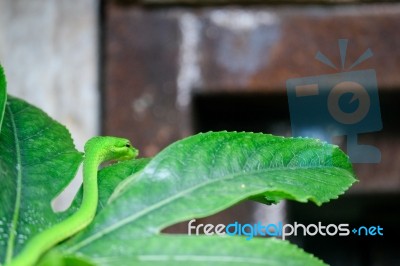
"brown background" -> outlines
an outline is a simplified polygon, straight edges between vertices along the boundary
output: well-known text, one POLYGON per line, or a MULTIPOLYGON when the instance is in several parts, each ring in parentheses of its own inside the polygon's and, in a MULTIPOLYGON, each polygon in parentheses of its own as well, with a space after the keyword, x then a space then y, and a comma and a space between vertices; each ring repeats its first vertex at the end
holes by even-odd
MULTIPOLYGON (((337 39, 349 39, 346 66, 350 66, 368 47, 375 55, 355 68, 376 70, 380 95, 383 128, 381 132, 360 135, 361 141, 377 146, 382 151, 382 161, 378 164, 356 164, 355 168, 360 181, 340 200, 318 209, 313 206, 288 203, 286 213, 288 221, 301 220, 312 223, 319 221, 372 225, 379 223, 385 224, 387 235, 384 239, 302 239, 300 245, 334 265, 400 265, 397 224, 400 220, 398 212, 400 187, 400 143, 398 122, 400 91, 400 5, 393 3, 361 3, 357 1, 287 1, 281 5, 276 1, 256 1, 257 5, 239 5, 247 1, 216 1, 206 6, 200 1, 116 1, 104 2, 102 43, 104 67, 103 72, 104 134, 128 136, 142 152, 142 156, 152 156, 173 141, 200 131, 225 129, 270 132, 286 135, 290 133, 290 124, 286 92, 286 79, 339 72, 314 59, 315 55, 320 50, 335 64, 340 65, 337 39)), ((229 222, 233 219, 245 221, 258 206, 247 202, 206 220, 206 222, 229 222)), ((186 223, 168 229, 167 232, 186 232, 186 223)))

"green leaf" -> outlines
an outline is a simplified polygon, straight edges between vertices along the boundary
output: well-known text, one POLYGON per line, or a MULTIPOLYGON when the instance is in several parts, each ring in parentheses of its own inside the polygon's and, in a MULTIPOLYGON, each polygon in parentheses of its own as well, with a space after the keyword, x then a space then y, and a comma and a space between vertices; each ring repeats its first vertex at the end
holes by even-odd
POLYGON ((271 200, 276 201, 282 198, 288 198, 303 202, 310 200, 317 204, 321 204, 337 197, 345 191, 355 180, 351 164, 348 158, 339 148, 313 139, 276 137, 271 135, 248 133, 211 132, 194 136, 174 143, 151 160, 144 169, 128 182, 118 187, 111 197, 110 202, 97 216, 92 224, 80 234, 63 245, 64 254, 80 254, 94 258, 107 256, 103 254, 105 245, 112 245, 123 248, 133 245, 141 238, 156 235, 167 226, 193 218, 209 216, 249 197, 267 198, 271 195, 271 200))
POLYGON ((66 128, 48 117, 44 112, 25 102, 13 97, 9 97, 6 107, 2 130, 0 136, 0 263, 7 262, 19 252, 26 242, 33 236, 63 219, 66 214, 55 214, 51 207, 51 200, 61 192, 74 176, 82 159, 82 154, 75 149, 70 135, 66 128))
MULTIPOLYGON (((106 206, 111 195, 118 185, 128 181, 132 182, 131 178, 136 176, 132 174, 134 174, 138 172, 144 168, 148 163, 151 159, 145 158, 131 160, 119 162, 106 167, 98 171, 99 200, 98 211, 102 209, 106 206), (127 177, 132 175, 134 176, 128 179, 127 177)), ((80 193, 84 193, 81 190, 80 193)), ((76 198, 81 198, 81 196, 76 198)))
MULTIPOLYGON (((103 243, 102 249, 92 250, 97 252, 96 256, 89 256, 79 253, 63 257, 66 262, 65 266, 79 265, 78 261, 83 265, 98 265, 102 266, 121 265, 154 266, 154 265, 173 266, 233 266, 265 265, 270 266, 327 266, 323 262, 294 245, 286 241, 279 240, 274 238, 259 238, 248 241, 243 238, 239 237, 197 236, 167 235, 161 235, 136 240, 129 243, 129 245, 120 246, 111 242, 107 243, 103 243)), ((61 256, 61 254, 55 252, 56 256, 61 256)), ((47 265, 55 265, 53 262, 47 265)))
MULTIPOLYGON (((136 159, 118 162, 107 166, 103 168, 98 171, 98 181, 99 199, 97 213, 101 210, 106 206, 111 195, 115 190, 118 185, 124 184, 124 182, 128 181, 135 176, 133 175, 141 170, 147 165, 151 158, 139 158, 141 159, 136 159), (131 178, 126 178, 132 175, 131 178)), ((69 209, 77 210, 80 206, 82 202, 83 192, 83 188, 81 187, 78 192, 73 201, 69 209)))
POLYGON ((0 133, 1 131, 4 114, 7 99, 6 84, 6 80, 5 76, 4 71, 1 65, 0 66, 0 133))

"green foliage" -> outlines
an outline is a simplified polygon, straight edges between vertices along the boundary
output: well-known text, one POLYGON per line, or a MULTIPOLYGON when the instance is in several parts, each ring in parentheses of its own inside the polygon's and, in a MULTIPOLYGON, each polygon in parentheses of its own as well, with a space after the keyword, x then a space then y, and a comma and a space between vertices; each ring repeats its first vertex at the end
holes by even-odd
MULTIPOLYGON (((55 247, 43 258, 40 265, 172 265, 326 265, 319 260, 286 241, 269 238, 259 238, 248 241, 240 237, 164 235, 161 230, 178 222, 211 215, 248 198, 262 202, 269 203, 287 199, 303 202, 311 201, 319 205, 336 198, 356 181, 348 157, 337 147, 313 139, 297 138, 286 138, 263 134, 227 132, 209 132, 186 138, 169 146, 152 159, 141 159, 114 164, 99 171, 99 205, 96 217, 91 225, 70 239, 55 247)), ((6 105, 5 80, 0 68, 0 119, 4 116, 0 137, 0 265, 9 262, 33 236, 59 222, 79 207, 82 195, 82 190, 77 196, 71 208, 65 213, 53 213, 50 204, 51 200, 61 192, 74 176, 82 159, 82 154, 77 151, 66 128, 50 118, 40 110, 19 99, 8 97, 6 105)))
POLYGON ((66 215, 58 215, 52 211, 50 202, 60 192, 64 189, 73 177, 82 159, 82 154, 77 151, 66 128, 48 117, 45 113, 21 100, 12 97, 8 97, 4 115, 4 119, 0 136, 0 233, 0 262, 7 262, 20 251, 26 241, 41 231, 61 221, 66 215))

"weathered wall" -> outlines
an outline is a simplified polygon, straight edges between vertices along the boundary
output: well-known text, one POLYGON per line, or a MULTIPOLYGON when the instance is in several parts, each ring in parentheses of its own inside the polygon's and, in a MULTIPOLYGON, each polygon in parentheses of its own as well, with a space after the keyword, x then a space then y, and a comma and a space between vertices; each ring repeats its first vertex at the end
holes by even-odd
MULTIPOLYGON (((99 99, 97 74, 98 70, 98 43, 97 39, 98 0, 61 0, 57 1, 49 0, 0 0, 0 61, 5 69, 8 81, 8 90, 9 94, 22 98, 46 111, 49 115, 63 124, 70 130, 78 149, 82 150, 86 140, 92 136, 98 134, 99 128, 99 99)), ((78 187, 81 179, 79 174, 73 183, 56 204, 56 208, 64 209, 78 187)))
POLYGON ((58 1, 48 0, 1 0, 0 5, 0 61, 4 67, 8 80, 8 90, 10 94, 20 97, 34 104, 43 109, 51 116, 67 126, 71 131, 78 147, 82 148, 86 139, 98 132, 98 100, 97 75, 98 48, 97 37, 97 0, 77 0, 73 1, 65 0, 58 1))

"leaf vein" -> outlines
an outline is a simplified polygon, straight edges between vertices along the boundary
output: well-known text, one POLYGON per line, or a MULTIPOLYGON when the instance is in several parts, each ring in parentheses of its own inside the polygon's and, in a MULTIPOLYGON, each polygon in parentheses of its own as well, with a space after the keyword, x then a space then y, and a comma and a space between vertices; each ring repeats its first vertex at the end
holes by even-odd
POLYGON ((16 196, 12 221, 9 231, 9 239, 8 239, 5 263, 8 263, 11 259, 13 255, 14 249, 14 244, 17 232, 17 227, 19 216, 21 200, 22 176, 21 157, 20 148, 17 130, 16 124, 14 119, 15 119, 10 106, 7 104, 7 111, 10 117, 12 130, 14 132, 15 146, 17 166, 17 179, 16 196))

